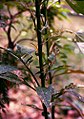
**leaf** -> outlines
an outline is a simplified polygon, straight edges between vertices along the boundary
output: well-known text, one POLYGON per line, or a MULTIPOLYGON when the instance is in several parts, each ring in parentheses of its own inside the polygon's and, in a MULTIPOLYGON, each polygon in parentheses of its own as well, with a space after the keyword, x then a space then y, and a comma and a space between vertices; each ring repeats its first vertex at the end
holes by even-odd
POLYGON ((67 85, 69 86, 66 86, 64 90, 66 91, 64 92, 67 92, 72 95, 74 96, 79 100, 84 103, 84 97, 82 96, 74 90, 76 88, 76 84, 75 86, 72 82, 71 84, 67 85))
POLYGON ((69 44, 65 44, 63 47, 63 48, 65 51, 65 52, 69 53, 73 50, 73 46, 72 46, 69 44))
POLYGON ((60 52, 60 58, 63 59, 67 59, 67 55, 63 52, 60 52))
POLYGON ((35 49, 31 47, 29 47, 23 46, 19 44, 15 45, 17 46, 17 51, 22 54, 25 55, 23 54, 28 54, 28 55, 36 51, 35 50, 35 49))
POLYGON ((77 42, 77 45, 81 52, 84 54, 84 43, 82 42, 77 42))
POLYGON ((84 97, 83 97, 75 91, 73 90, 69 90, 68 92, 73 95, 80 101, 84 103, 84 97))
POLYGON ((55 72, 59 71, 64 70, 68 67, 70 66, 66 66, 62 65, 61 66, 57 66, 52 69, 53 70, 57 71, 55 72))
POLYGON ((84 1, 80 0, 81 1, 75 0, 66 0, 66 1, 75 12, 80 13, 84 15, 84 1))
POLYGON ((48 106, 49 108, 51 99, 53 92, 54 94, 54 90, 51 84, 48 88, 37 87, 36 89, 37 93, 47 108, 48 106))
POLYGON ((33 60, 32 61, 33 56, 31 56, 29 57, 28 55, 24 55, 21 57, 26 64, 30 64, 33 60))
POLYGON ((0 78, 7 80, 11 82, 19 84, 19 83, 23 83, 22 82, 17 75, 14 74, 10 72, 6 72, 8 73, 0 74, 0 78))
POLYGON ((17 69, 17 68, 13 66, 7 65, 2 64, 1 66, 0 64, 0 74, 12 71, 17 69))
POLYGON ((67 72, 67 71, 70 66, 66 65, 61 65, 59 66, 54 67, 48 72, 54 72, 52 71, 56 72, 56 75, 59 75, 63 73, 67 72))
POLYGON ((69 96, 64 95, 63 99, 64 98, 75 110, 76 108, 76 110, 81 117, 83 119, 84 119, 84 115, 81 108, 80 109, 79 103, 76 104, 74 99, 70 98, 70 94, 69 96))
POLYGON ((77 32, 76 33, 76 41, 79 42, 84 42, 84 32, 79 31, 77 32))

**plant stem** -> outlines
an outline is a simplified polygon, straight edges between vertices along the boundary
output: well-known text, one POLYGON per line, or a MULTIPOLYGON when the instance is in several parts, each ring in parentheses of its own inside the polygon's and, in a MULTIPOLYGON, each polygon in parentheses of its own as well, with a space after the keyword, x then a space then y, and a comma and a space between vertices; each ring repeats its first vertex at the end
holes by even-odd
MULTIPOLYGON (((44 3, 44 7, 45 11, 44 13, 45 21, 44 25, 47 25, 47 5, 46 4, 48 3, 44 3)), ((49 55, 49 49, 48 36, 46 39, 46 46, 47 58, 48 59, 49 55)), ((49 80, 49 84, 52 84, 52 79, 51 72, 49 72, 49 80)), ((49 67, 48 68, 48 72, 50 69, 50 65, 48 60, 48 65, 49 67)), ((45 35, 47 35, 47 27, 45 30, 45 35)))
MULTIPOLYGON (((44 7, 45 11, 44 13, 45 21, 44 25, 46 26, 47 18, 47 3, 44 3, 44 7)), ((46 39, 46 46, 47 58, 48 60, 49 54, 49 49, 48 36, 46 39)), ((52 106, 51 112, 52 118, 53 119, 55 119, 54 115, 55 111, 55 106, 52 106)), ((49 84, 52 84, 52 76, 50 71, 49 74, 49 84)), ((49 72, 51 67, 50 66, 49 60, 48 63, 48 70, 49 72)), ((47 35, 47 27, 45 30, 45 35, 47 35)))
POLYGON ((43 104, 43 110, 45 119, 48 119, 48 114, 46 106, 45 106, 43 102, 42 106, 43 104))
POLYGON ((11 22, 7 32, 8 42, 8 48, 9 48, 13 49, 14 47, 14 45, 11 38, 11 22))
POLYGON ((7 48, 11 48, 13 51, 14 45, 13 41, 12 43, 11 34, 11 26, 12 22, 11 20, 7 30, 4 28, 3 29, 5 32, 7 36, 8 40, 8 44, 7 48))
POLYGON ((11 27, 13 19, 12 18, 12 14, 11 14, 9 6, 7 6, 7 9, 10 17, 10 21, 7 33, 8 41, 8 48, 9 48, 13 49, 14 47, 14 45, 12 41, 11 34, 11 27))
MULTIPOLYGON (((41 23, 40 16, 41 12, 40 7, 41 0, 35 0, 36 13, 37 25, 37 30, 36 28, 38 42, 38 49, 39 63, 40 71, 41 85, 43 87, 45 87, 45 81, 43 67, 42 54, 42 43, 41 30, 41 23)), ((43 111, 45 119, 48 119, 48 114, 46 106, 45 107, 44 103, 42 103, 43 109, 43 111)))
POLYGON ((52 106, 51 115, 52 113, 52 119, 55 119, 54 115, 55 111, 55 106, 52 106))
POLYGON ((41 27, 40 14, 40 4, 39 0, 35 0, 36 13, 37 23, 37 30, 36 28, 37 32, 38 46, 38 53, 39 59, 40 73, 41 83, 42 87, 45 87, 45 83, 44 74, 43 68, 42 55, 42 44, 41 31, 41 27))

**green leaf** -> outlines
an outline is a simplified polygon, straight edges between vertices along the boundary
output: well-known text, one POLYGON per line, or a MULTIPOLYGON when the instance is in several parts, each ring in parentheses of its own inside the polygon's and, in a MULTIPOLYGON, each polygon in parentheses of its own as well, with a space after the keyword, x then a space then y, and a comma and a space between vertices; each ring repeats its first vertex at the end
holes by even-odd
POLYGON ((6 65, 2 64, 1 66, 0 64, 0 74, 12 71, 18 69, 15 67, 10 65, 6 65))
POLYGON ((66 0, 66 1, 75 12, 80 13, 84 15, 84 1, 82 0, 66 0))
POLYGON ((54 72, 53 71, 57 74, 55 75, 60 75, 66 72, 67 72, 67 71, 70 66, 66 65, 60 65, 62 66, 57 66, 51 69, 50 72, 54 72))
POLYGON ((49 108, 51 99, 53 92, 54 94, 54 90, 51 84, 48 88, 37 87, 36 89, 37 93, 47 108, 48 106, 49 108))
POLYGON ((55 70, 57 72, 63 70, 64 71, 69 67, 71 66, 60 65, 62 66, 57 66, 52 69, 53 70, 55 70))

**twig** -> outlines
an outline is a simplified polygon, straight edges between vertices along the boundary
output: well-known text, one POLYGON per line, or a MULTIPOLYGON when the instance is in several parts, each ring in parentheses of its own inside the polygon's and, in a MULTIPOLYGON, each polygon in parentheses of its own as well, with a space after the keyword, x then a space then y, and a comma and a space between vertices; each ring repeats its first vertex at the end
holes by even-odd
POLYGON ((57 76, 67 74, 77 73, 78 74, 84 74, 84 71, 80 70, 74 70, 70 69, 66 71, 65 72, 54 75, 54 77, 57 76))
POLYGON ((37 107, 37 106, 29 104, 23 104, 21 105, 28 106, 37 110, 42 111, 44 110, 42 109, 37 107))

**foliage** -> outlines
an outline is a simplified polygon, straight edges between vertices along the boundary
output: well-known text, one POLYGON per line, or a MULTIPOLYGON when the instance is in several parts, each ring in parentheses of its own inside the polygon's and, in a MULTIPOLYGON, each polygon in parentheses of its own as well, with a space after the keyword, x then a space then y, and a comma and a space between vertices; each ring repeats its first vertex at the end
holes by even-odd
POLYGON ((72 0, 74 1, 70 0, 66 0, 67 2, 73 9, 74 10, 78 13, 80 13, 84 15, 84 1, 82 0, 72 0))
MULTIPOLYGON (((28 0, 22 1, 19 0, 14 2, 14 4, 13 5, 11 1, 8 2, 4 0, 0 6, 1 10, 7 10, 8 15, 3 15, 1 14, 0 22, 0 26, 5 32, 7 36, 8 41, 8 45, 7 48, 0 47, 1 49, 2 57, 1 55, 0 75, 0 79, 3 81, 0 83, 3 83, 3 87, 0 87, 1 95, 2 93, 5 100, 4 94, 7 98, 7 88, 6 81, 14 83, 19 84, 23 83, 24 84, 36 92, 37 92, 38 96, 39 96, 42 103, 43 109, 42 115, 47 119, 49 118, 49 113, 51 113, 51 117, 54 119, 54 110, 55 106, 60 104, 63 100, 65 100, 70 103, 71 106, 76 109, 83 119, 83 115, 81 109, 77 107, 75 103, 74 102, 74 98, 84 103, 84 98, 78 94, 75 90, 78 87, 73 84, 68 85, 63 88, 59 91, 55 90, 52 84, 54 83, 54 77, 56 80, 56 76, 64 74, 74 73, 78 73, 82 72, 84 75, 84 72, 80 70, 75 70, 69 65, 67 61, 69 53, 70 53, 73 48, 73 45, 71 48, 69 44, 65 44, 61 41, 67 39, 67 37, 63 34, 66 32, 73 34, 71 31, 58 30, 56 31, 53 26, 52 22, 54 21, 54 16, 56 16, 61 19, 66 18, 68 10, 62 8, 60 1, 44 1, 40 0, 32 1, 28 0), (28 35, 28 29, 32 31, 32 38, 22 39, 18 40, 18 39, 23 31, 25 31, 28 35), (23 12, 27 12, 28 16, 26 17, 26 21, 30 23, 29 27, 26 28, 26 24, 25 26, 19 19, 20 18, 21 20, 24 16, 23 12), (14 74, 14 70, 19 70, 23 74, 21 78, 14 74), (26 41, 30 42, 31 47, 27 47, 22 45, 21 44, 22 41, 26 41), (18 30, 20 30, 19 32, 13 40, 11 33, 12 29, 14 32, 18 32, 18 30), (5 56, 4 52, 5 50, 6 55, 6 59, 8 59, 9 63, 11 65, 7 65, 8 62, 5 62, 4 57, 5 56), (22 29, 16 28, 16 24, 23 25, 22 29), (14 9, 12 8, 17 8, 15 13, 11 13, 11 9, 14 9), (48 112, 48 108, 50 108, 52 112, 48 112), (18 63, 19 61, 21 65, 19 68, 18 63), (14 60, 15 61, 10 63, 11 59, 12 60, 14 60), (35 67, 35 71, 33 71, 34 66, 35 67), (35 61, 36 63, 33 62, 35 61), (14 67, 16 66, 17 68, 14 67)), ((79 33, 74 33, 75 34, 75 40, 71 41, 76 43, 76 42, 81 39, 79 33)), ((0 104, 3 110, 4 104, 1 99, 0 104)), ((80 4, 78 4, 77 13, 81 12, 82 13, 80 9, 79 8, 80 4)), ((67 1, 70 5, 72 4, 67 1)))

